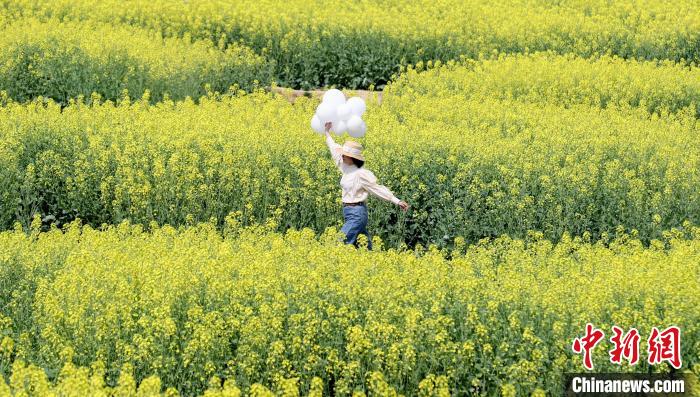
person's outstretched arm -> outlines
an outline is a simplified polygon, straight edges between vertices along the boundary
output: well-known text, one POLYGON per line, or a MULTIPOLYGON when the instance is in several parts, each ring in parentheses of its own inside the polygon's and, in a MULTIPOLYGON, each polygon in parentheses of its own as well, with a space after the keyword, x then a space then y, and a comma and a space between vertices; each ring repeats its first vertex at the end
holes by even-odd
POLYGON ((370 170, 364 170, 360 174, 360 181, 364 189, 368 191, 370 194, 399 206, 404 210, 408 209, 409 205, 399 199, 385 186, 378 184, 376 176, 370 170))
POLYGON ((328 122, 326 126, 325 135, 326 143, 330 151, 333 160, 338 168, 340 168, 342 163, 342 147, 334 141, 329 132, 330 127, 328 122))

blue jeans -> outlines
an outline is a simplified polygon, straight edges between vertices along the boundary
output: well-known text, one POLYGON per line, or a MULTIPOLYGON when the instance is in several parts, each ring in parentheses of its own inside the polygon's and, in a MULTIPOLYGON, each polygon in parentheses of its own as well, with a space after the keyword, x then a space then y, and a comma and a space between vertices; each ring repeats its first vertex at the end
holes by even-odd
POLYGON ((356 248, 358 245, 357 240, 358 234, 365 234, 367 237, 367 247, 370 251, 372 248, 371 237, 367 230, 368 216, 367 207, 364 205, 350 206, 342 206, 345 222, 341 229, 341 231, 346 235, 345 244, 353 244, 356 248))

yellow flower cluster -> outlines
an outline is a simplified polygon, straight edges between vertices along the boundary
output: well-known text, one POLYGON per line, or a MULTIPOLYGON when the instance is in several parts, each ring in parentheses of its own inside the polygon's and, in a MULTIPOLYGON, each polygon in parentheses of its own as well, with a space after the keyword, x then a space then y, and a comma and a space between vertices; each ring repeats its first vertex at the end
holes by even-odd
MULTIPOLYGON (((680 326, 682 369, 700 375, 700 72, 700 3, 694 0, 472 0, 365 1, 330 4, 323 0, 172 1, 168 0, 0 0, 0 278, 0 396, 344 396, 553 395, 561 393, 561 374, 582 370, 582 360, 570 347, 588 322, 607 332, 615 325, 647 335, 652 327, 680 326), (341 244, 338 176, 323 140, 308 124, 317 102, 301 96, 294 104, 259 87, 275 81, 298 89, 334 84, 349 88, 385 86, 382 105, 367 103, 366 166, 412 209, 405 213, 386 203, 371 202, 369 224, 375 251, 360 250, 341 244)), ((667 372, 668 365, 614 365, 601 345, 592 355, 596 369, 605 372, 667 372)))
MULTIPOLYGON (((683 336, 681 348, 684 371, 700 372, 697 352, 700 345, 700 229, 689 227, 687 232, 672 231, 646 248, 632 236, 622 233, 606 244, 566 237, 556 245, 534 234, 524 241, 503 237, 482 242, 466 250, 454 250, 450 261, 434 246, 413 251, 360 251, 337 242, 338 232, 332 227, 318 238, 308 229, 274 233, 271 226, 246 228, 234 227, 226 238, 210 223, 177 229, 167 226, 144 232, 142 227, 123 223, 100 231, 73 223, 64 231, 37 232, 38 221, 30 235, 18 229, 0 233, 0 333, 4 338, 0 369, 11 373, 8 384, 0 379, 0 394, 32 392, 36 395, 177 395, 233 396, 240 395, 400 395, 441 396, 453 394, 556 395, 564 372, 583 370, 581 357, 570 352, 571 340, 582 334, 587 321, 602 329, 637 327, 643 336, 653 327, 680 326, 683 336)), ((593 353, 594 366, 601 371, 668 371, 665 365, 649 368, 644 359, 636 367, 612 365, 602 344, 593 353)))
POLYGON ((473 98, 478 97, 548 104, 566 107, 582 104, 597 107, 642 108, 652 113, 661 114, 680 111, 688 107, 700 117, 700 69, 669 61, 637 61, 605 56, 594 59, 586 59, 570 54, 563 56, 543 53, 524 55, 510 55, 500 54, 497 58, 476 60, 463 59, 459 62, 430 62, 407 67, 402 74, 396 76, 384 91, 385 98, 389 96, 400 96, 409 99, 413 96, 441 97, 448 93, 473 98))
POLYGON ((571 53, 586 57, 610 53, 626 58, 661 59, 700 61, 700 4, 694 0, 570 0, 565 2, 541 0, 472 0, 430 0, 375 2, 343 2, 331 5, 324 0, 243 0, 234 2, 223 0, 192 1, 148 0, 15 0, 2 3, 4 12, 12 17, 19 15, 123 23, 150 28, 169 36, 190 36, 218 41, 223 35, 228 43, 242 42, 275 62, 277 79, 283 85, 298 88, 310 88, 330 84, 353 88, 384 85, 400 65, 413 64, 419 61, 457 59, 461 54, 473 58, 496 51, 510 53, 550 50, 560 54, 571 53))
MULTIPOLYGON (((567 108, 551 103, 530 103, 522 98, 495 99, 477 95, 471 98, 438 83, 435 94, 414 93, 411 83, 404 84, 399 92, 389 92, 380 107, 371 102, 365 118, 371 129, 364 141, 368 167, 398 196, 414 206, 407 214, 386 203, 372 202, 369 229, 392 246, 436 243, 443 248, 462 236, 468 244, 486 236, 525 237, 528 230, 542 231, 547 239, 558 240, 565 231, 578 236, 588 231, 595 240, 621 226, 646 242, 687 221, 700 225, 700 129, 694 107, 688 106, 673 113, 649 115, 647 109, 590 106, 598 91, 567 108)), ((221 227, 229 213, 238 213, 237 221, 245 225, 275 221, 279 229, 310 227, 318 233, 340 221, 338 177, 322 138, 309 129, 309 117, 316 102, 303 97, 291 105, 285 99, 258 91, 250 94, 202 97, 200 103, 167 101, 153 105, 144 100, 86 105, 79 103, 63 108, 37 101, 26 105, 10 102, 0 108, 0 227, 9 228, 18 218, 27 228, 35 212, 58 219, 67 211, 93 225, 123 221, 179 225, 215 218, 221 227)), ((643 95, 672 108, 662 91, 648 90, 643 95)), ((620 75, 628 73, 626 63, 618 66, 620 75)), ((623 84, 611 79, 611 92, 623 84)), ((442 78, 435 74, 424 80, 436 82, 442 78)), ((418 87, 430 84, 416 77, 418 87)))
POLYGON ((38 97, 51 98, 64 104, 81 95, 89 99, 94 92, 104 99, 114 100, 122 98, 125 91, 140 98, 147 90, 151 100, 158 101, 168 95, 171 99, 197 98, 211 90, 225 92, 234 84, 247 90, 252 89, 256 80, 267 85, 272 77, 272 68, 264 59, 245 46, 231 45, 224 49, 222 42, 218 46, 210 41, 193 41, 189 38, 163 38, 160 33, 154 33, 140 28, 97 23, 59 22, 53 19, 43 23, 33 18, 13 21, 0 30, 0 85, 14 100, 25 101, 38 97))

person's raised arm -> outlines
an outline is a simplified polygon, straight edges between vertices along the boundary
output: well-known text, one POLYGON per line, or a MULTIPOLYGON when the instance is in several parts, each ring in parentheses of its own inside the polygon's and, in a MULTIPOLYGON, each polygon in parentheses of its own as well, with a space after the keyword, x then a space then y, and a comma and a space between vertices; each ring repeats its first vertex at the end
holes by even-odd
POLYGON ((334 141, 329 132, 331 127, 331 123, 329 122, 325 124, 325 135, 326 143, 330 151, 333 160, 338 168, 340 168, 342 161, 342 147, 334 141))

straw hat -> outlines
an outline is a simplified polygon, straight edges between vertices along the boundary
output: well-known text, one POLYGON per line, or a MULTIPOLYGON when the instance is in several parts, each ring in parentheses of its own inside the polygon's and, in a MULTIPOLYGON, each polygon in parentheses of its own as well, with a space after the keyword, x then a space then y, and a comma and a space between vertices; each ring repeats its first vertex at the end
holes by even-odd
POLYGON ((364 161, 364 158, 362 154, 363 147, 360 143, 353 141, 346 141, 342 147, 342 154, 359 160, 364 161))

